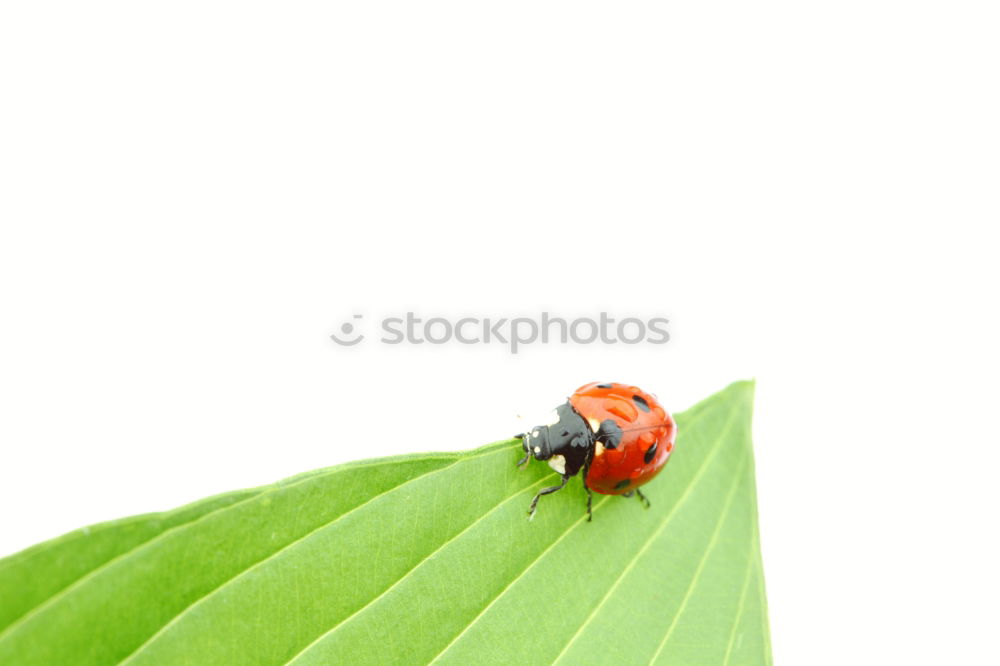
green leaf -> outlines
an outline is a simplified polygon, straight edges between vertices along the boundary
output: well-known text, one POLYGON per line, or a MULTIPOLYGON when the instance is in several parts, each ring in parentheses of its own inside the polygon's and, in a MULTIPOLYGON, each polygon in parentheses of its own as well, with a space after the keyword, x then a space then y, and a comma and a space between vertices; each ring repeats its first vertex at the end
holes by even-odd
POLYGON ((416 455, 359 462, 310 473, 272 486, 214 498, 171 513, 125 520, 74 533, 0 561, 0 664, 476 664, 771 664, 771 658, 758 532, 750 431, 753 384, 737 383, 678 416, 679 435, 673 458, 657 479, 645 487, 653 508, 617 496, 595 496, 593 523, 585 522, 585 494, 579 482, 542 499, 534 522, 526 521, 526 508, 533 494, 556 479, 547 466, 537 463, 518 471, 519 443, 513 439, 464 453, 416 455))
POLYGON ((135 549, 171 528, 193 521, 206 514, 256 494, 261 489, 250 489, 217 496, 168 512, 140 515, 83 528, 55 540, 43 543, 0 561, 0 590, 4 591, 0 598, 0 632, 67 587, 116 557, 135 549))

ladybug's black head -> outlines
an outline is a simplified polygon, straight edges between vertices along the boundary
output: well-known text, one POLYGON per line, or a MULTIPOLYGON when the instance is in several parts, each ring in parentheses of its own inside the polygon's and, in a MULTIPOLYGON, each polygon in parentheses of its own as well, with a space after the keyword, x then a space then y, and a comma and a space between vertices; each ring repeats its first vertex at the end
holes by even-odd
POLYGON ((585 460, 592 441, 592 435, 585 421, 573 409, 569 404, 565 403, 556 409, 553 423, 537 426, 523 436, 522 445, 526 454, 538 460, 548 460, 553 468, 561 473, 571 475, 575 474, 585 460))
POLYGON ((524 436, 522 443, 525 453, 530 455, 539 460, 546 460, 550 458, 552 454, 552 448, 549 442, 549 426, 537 426, 524 436))

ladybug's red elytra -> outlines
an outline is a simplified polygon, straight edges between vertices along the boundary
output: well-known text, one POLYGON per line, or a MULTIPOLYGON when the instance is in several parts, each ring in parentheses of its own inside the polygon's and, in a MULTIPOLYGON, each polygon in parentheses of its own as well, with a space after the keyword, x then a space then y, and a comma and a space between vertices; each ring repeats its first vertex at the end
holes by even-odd
POLYGON ((615 383, 591 383, 577 389, 565 403, 556 408, 553 422, 533 428, 530 432, 519 435, 525 455, 518 463, 520 467, 533 458, 545 461, 562 476, 562 484, 542 489, 536 494, 529 507, 529 517, 533 517, 540 497, 562 489, 571 478, 583 469, 583 483, 587 493, 588 521, 592 519, 591 502, 592 490, 602 494, 631 496, 635 493, 648 509, 649 501, 638 488, 653 479, 665 465, 673 449, 677 429, 674 421, 654 396, 634 386, 615 383))

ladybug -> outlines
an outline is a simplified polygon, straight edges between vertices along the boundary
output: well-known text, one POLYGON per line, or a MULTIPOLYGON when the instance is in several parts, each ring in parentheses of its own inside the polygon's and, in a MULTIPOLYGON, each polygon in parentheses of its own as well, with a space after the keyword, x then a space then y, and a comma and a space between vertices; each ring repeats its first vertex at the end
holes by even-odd
POLYGON ((602 494, 630 496, 634 494, 649 508, 649 501, 638 488, 653 479, 665 465, 673 449, 677 429, 674 421, 654 396, 636 387, 623 384, 594 382, 581 387, 574 392, 565 403, 556 408, 551 422, 519 435, 525 456, 517 463, 519 467, 528 463, 531 457, 548 462, 549 466, 562 476, 562 484, 542 489, 536 494, 529 507, 529 520, 533 517, 540 497, 563 489, 570 478, 583 470, 583 485, 587 492, 588 521, 592 520, 592 490, 602 494))

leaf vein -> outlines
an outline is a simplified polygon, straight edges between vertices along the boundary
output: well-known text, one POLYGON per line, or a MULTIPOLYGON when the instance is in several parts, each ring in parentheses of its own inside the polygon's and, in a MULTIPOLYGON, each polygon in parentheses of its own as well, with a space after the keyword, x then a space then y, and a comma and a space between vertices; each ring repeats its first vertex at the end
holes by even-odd
MULTIPOLYGON (((584 522, 586 514, 584 514, 567 528, 562 534, 539 554, 525 569, 497 594, 470 623, 439 653, 429 662, 428 666, 439 660, 444 653, 449 649, 514 585, 536 565, 543 557, 576 528, 584 522)), ((611 496, 606 496, 593 506, 593 514, 609 500, 611 496)))
MULTIPOLYGON (((583 522, 585 516, 582 517, 572 524, 554 541, 547 547, 517 576, 494 597, 472 621, 457 635, 429 662, 428 666, 436 662, 472 628, 489 610, 503 596, 559 543, 583 522)), ((609 500, 611 496, 604 496, 593 508, 594 513, 609 500)), ((685 428, 690 428, 701 419, 702 414, 700 413, 685 428)))
POLYGON ((709 557, 714 550, 723 526, 731 508, 738 488, 743 477, 747 454, 744 454, 743 459, 737 472, 734 477, 731 489, 727 492, 727 499, 717 521, 709 542, 688 585, 681 603, 671 620, 668 629, 649 662, 651 666, 660 655, 673 632, 678 620, 683 614, 694 590, 703 573, 709 557))
POLYGON ((553 665, 562 658, 607 601, 624 578, 631 570, 640 558, 670 522, 677 511, 686 501, 691 492, 709 467, 709 463, 714 459, 735 421, 735 414, 736 410, 732 410, 713 447, 711 453, 707 455, 696 473, 688 483, 683 492, 661 523, 631 559, 602 598, 553 661, 553 665))
POLYGON ((276 557, 312 536, 316 533, 333 525, 339 521, 371 504, 386 495, 396 491, 420 479, 443 472, 459 463, 495 453, 504 449, 494 449, 476 455, 465 457, 459 457, 452 463, 436 469, 423 473, 384 491, 372 497, 355 507, 322 524, 230 577, 188 605, 120 662, 119 666, 123 665, 134 659, 137 655, 157 638, 185 617, 194 607, 199 605, 223 589, 254 570, 266 564, 276 557))
MULTIPOLYGON (((444 653, 451 649, 488 611, 504 595, 540 561, 551 550, 571 532, 583 522, 582 515, 579 520, 572 524, 554 541, 550 544, 520 573, 499 592, 459 634, 452 639, 432 660, 428 662, 428 666, 439 660, 444 653)), ((696 417, 689 423, 685 425, 685 429, 690 428, 700 420, 706 410, 702 409, 707 403, 702 402, 691 409, 697 410, 696 417)), ((594 505, 594 513, 609 500, 611 496, 605 496, 594 505)), ((687 415, 691 410, 689 410, 683 414, 687 415)))
POLYGON ((289 660, 283 666, 291 664, 317 644, 333 633, 343 625, 360 615, 380 599, 404 582, 411 575, 431 558, 477 525, 508 502, 516 498, 526 490, 530 490, 548 480, 553 475, 550 474, 529 485, 519 489, 483 514, 477 518, 464 529, 444 542, 433 551, 423 558, 396 581, 382 592, 373 598, 363 606, 319 636, 298 652, 289 660))
MULTIPOLYGON (((203 515, 194 520, 176 525, 156 535, 152 538, 136 544, 109 560, 94 568, 18 618, 0 632, 0 643, 33 619, 32 618, 58 603, 68 595, 120 561, 132 556, 140 550, 172 535, 177 531, 194 525, 211 517, 220 512, 235 508, 274 492, 286 489, 317 478, 318 474, 310 474, 286 484, 280 481, 276 483, 272 487, 231 504, 222 506, 203 515)), ((322 474, 333 474, 399 462, 398 457, 372 460, 367 462, 337 466, 322 474)), ((456 456, 444 454, 420 459, 449 459, 456 456)))
MULTIPOLYGON (((735 640, 736 633, 744 612, 749 585, 750 575, 755 563, 755 559, 752 552, 748 556, 748 560, 743 582, 741 588, 741 593, 727 645, 723 666, 728 666, 735 640)), ((756 537, 751 542, 751 549, 756 548, 756 537)))

